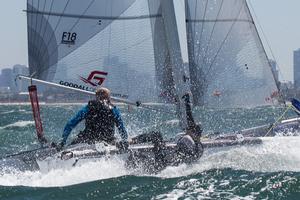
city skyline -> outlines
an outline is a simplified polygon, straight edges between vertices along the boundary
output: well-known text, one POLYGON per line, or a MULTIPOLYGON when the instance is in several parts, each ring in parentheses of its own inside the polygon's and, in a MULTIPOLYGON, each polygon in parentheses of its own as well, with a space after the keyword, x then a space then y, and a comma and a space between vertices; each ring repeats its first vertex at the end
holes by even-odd
MULTIPOLYGON (((287 2, 282 0, 267 0, 263 1, 259 0, 247 0, 253 8, 259 20, 254 17, 254 19, 259 29, 258 20, 261 25, 266 35, 271 46, 280 70, 280 79, 293 81, 293 51, 297 50, 300 46, 299 40, 297 40, 297 36, 300 35, 300 28, 295 25, 300 16, 297 9, 300 7, 300 0, 290 0, 288 4, 287 2), (289 13, 287 14, 282 14, 278 15, 278 13, 289 13)), ((28 65, 27 50, 27 34, 26 13, 21 10, 26 9, 26 0, 12 1, 8 1, 6 0, 1 7, 0 18, 1 24, 4 24, 4 28, 1 32, 0 43, 2 44, 0 50, 1 57, 0 62, 0 69, 11 67, 16 64, 28 65)), ((268 50, 266 41, 263 39, 265 47, 268 53, 270 59, 273 59, 269 50, 268 50)), ((259 31, 261 37, 264 35, 259 31)), ((253 15, 255 16, 252 9, 251 10, 253 15)))

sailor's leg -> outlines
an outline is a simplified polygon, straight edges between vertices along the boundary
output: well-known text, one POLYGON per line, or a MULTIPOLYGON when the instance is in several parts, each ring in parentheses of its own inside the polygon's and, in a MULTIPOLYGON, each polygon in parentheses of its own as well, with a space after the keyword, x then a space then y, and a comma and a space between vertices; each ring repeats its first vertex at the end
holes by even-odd
POLYGON ((137 136, 133 138, 132 137, 132 142, 130 143, 134 144, 147 143, 147 142, 158 143, 164 140, 163 139, 163 138, 161 133, 156 131, 152 131, 152 132, 142 134, 137 136))
POLYGON ((151 142, 154 145, 153 150, 155 161, 155 167, 156 171, 159 171, 165 168, 166 164, 165 143, 163 140, 162 134, 159 132, 153 131, 153 132, 142 134, 132 139, 133 143, 135 144, 151 142))

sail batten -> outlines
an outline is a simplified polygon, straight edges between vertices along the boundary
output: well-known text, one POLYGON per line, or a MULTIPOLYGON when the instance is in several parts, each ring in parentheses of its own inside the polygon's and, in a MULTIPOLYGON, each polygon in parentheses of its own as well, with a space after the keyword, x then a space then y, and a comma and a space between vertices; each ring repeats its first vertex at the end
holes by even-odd
POLYGON ((125 17, 119 16, 105 16, 87 15, 82 15, 74 14, 62 13, 48 12, 34 11, 28 10, 24 10, 25 12, 33 14, 43 15, 56 16, 60 16, 68 18, 74 18, 79 19, 77 18, 86 19, 95 19, 102 20, 100 19, 113 20, 126 20, 137 19, 154 18, 158 18, 163 16, 159 15, 150 15, 132 16, 123 16, 125 17))
POLYGON ((251 23, 255 24, 254 23, 252 20, 244 19, 212 19, 196 20, 186 19, 186 22, 189 23, 201 23, 205 22, 209 23, 214 22, 242 22, 251 23))

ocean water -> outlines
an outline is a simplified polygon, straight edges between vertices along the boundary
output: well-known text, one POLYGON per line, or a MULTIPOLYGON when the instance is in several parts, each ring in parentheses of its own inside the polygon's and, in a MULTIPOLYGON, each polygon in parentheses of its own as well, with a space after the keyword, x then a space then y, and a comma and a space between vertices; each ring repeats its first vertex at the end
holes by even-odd
MULTIPOLYGON (((175 167, 169 167, 157 174, 146 174, 124 167, 124 161, 118 158, 102 159, 92 162, 83 163, 74 167, 58 168, 41 171, 20 171, 10 168, 4 168, 0 170, 0 199, 65 199, 187 199, 300 199, 300 137, 276 137, 272 138, 263 138, 263 145, 237 147, 224 149, 212 152, 207 150, 200 160, 190 165, 185 164, 175 167)), ((39 144, 36 140, 34 124, 30 106, 22 105, 0 105, 0 157, 13 153, 38 148, 39 144)), ((214 131, 223 132, 230 132, 274 122, 286 108, 278 107, 265 107, 263 108, 247 109, 213 110, 197 108, 194 112, 196 120, 202 122, 205 132, 209 134, 214 131)), ((166 138, 172 137, 180 131, 176 117, 167 113, 160 113, 156 111, 121 107, 122 116, 130 137, 152 130, 160 130, 166 138)), ((68 119, 79 109, 80 105, 41 105, 41 111, 46 137, 52 141, 59 141, 63 128, 68 119)), ((74 137, 82 127, 82 123, 72 133, 71 137, 74 137)), ((287 117, 291 117, 295 115, 290 112, 287 117)))

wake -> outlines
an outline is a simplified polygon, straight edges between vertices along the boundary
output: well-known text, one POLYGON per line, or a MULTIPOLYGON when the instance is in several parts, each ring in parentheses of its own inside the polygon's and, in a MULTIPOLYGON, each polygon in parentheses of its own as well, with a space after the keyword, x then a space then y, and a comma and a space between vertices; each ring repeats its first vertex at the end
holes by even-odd
MULTIPOLYGON (((259 172, 268 172, 287 171, 300 172, 300 137, 274 137, 272 138, 263 138, 263 144, 251 146, 231 147, 207 150, 199 161, 191 165, 183 164, 176 167, 168 167, 160 173, 152 176, 164 178, 170 178, 186 176, 203 172, 208 170, 215 169, 231 168, 238 170, 243 170, 259 172)), ((151 176, 148 174, 144 174, 134 170, 130 170, 125 168, 124 160, 119 157, 111 157, 109 158, 102 158, 96 161, 80 162, 74 167, 64 167, 63 162, 51 164, 44 163, 44 170, 32 172, 28 171, 22 172, 11 169, 6 169, 0 173, 0 185, 7 186, 13 186, 20 185, 24 186, 41 187, 67 186, 91 181, 107 179, 128 175, 143 176, 151 176)), ((69 164, 64 166, 71 166, 69 164)))

